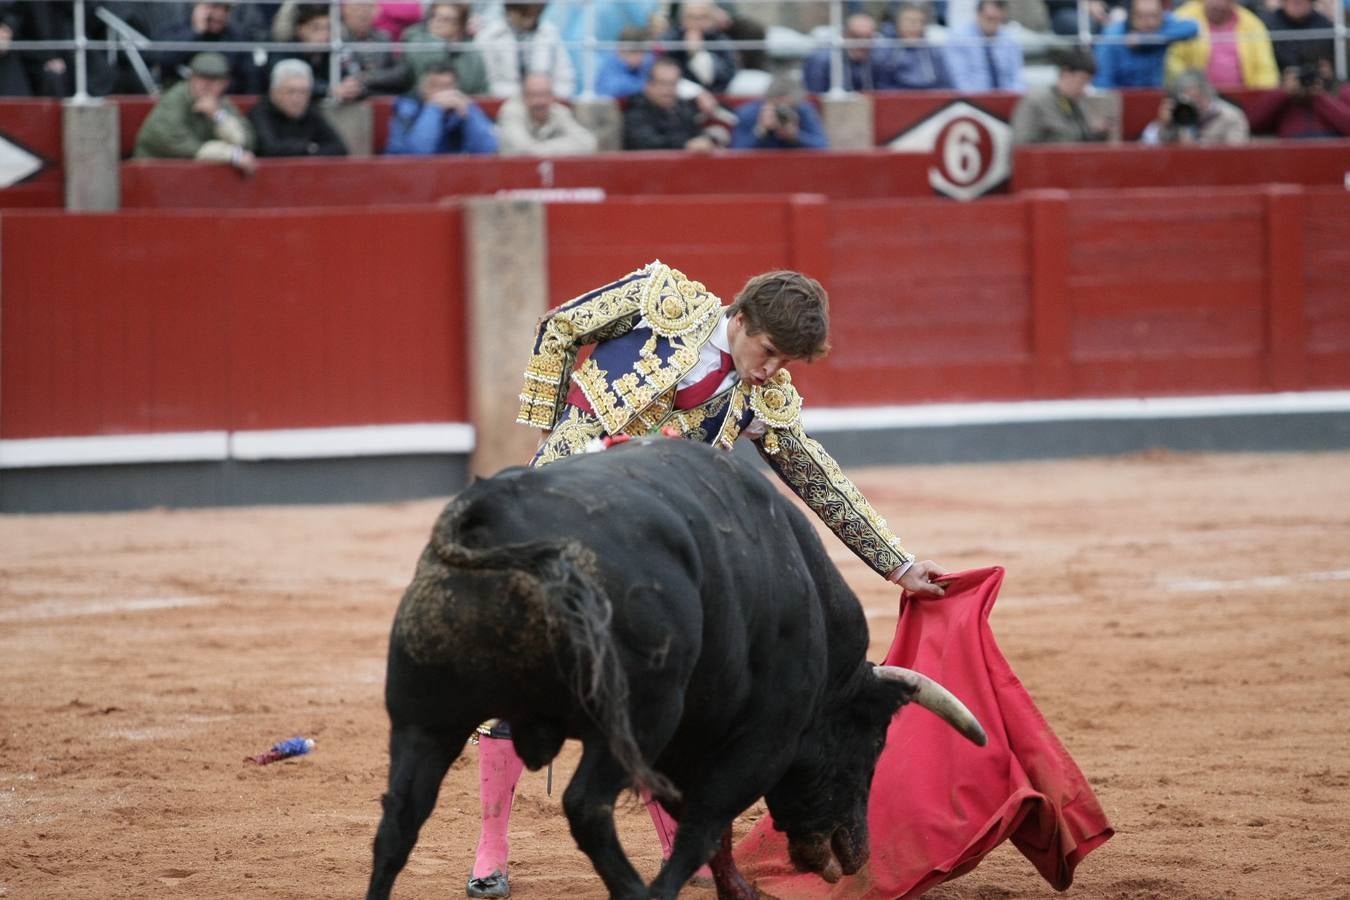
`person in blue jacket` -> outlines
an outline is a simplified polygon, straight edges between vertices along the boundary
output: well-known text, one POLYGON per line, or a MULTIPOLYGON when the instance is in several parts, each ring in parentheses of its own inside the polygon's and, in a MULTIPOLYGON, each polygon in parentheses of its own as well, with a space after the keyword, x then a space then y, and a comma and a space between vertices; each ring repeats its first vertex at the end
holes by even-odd
POLYGON ((737 123, 734 129, 730 146, 734 149, 825 149, 829 145, 821 119, 811 104, 802 100, 794 84, 786 78, 777 78, 770 85, 763 99, 745 104, 737 110, 737 123))
POLYGON ((457 88, 457 78, 449 62, 439 60, 428 66, 422 75, 414 92, 399 97, 393 107, 385 153, 396 155, 471 154, 492 154, 497 152, 498 145, 493 123, 484 112, 457 88))
MULTIPOLYGON (((656 57, 652 51, 636 46, 628 47, 608 52, 601 57, 596 78, 595 93, 604 96, 623 98, 630 97, 643 92, 652 64, 656 57)), ((627 26, 620 33, 618 40, 633 45, 646 41, 649 37, 641 27, 627 26)))
POLYGON ((1164 65, 1167 49, 1172 43, 1195 38, 1200 28, 1194 20, 1179 19, 1164 11, 1161 0, 1133 0, 1128 4, 1128 19, 1107 25, 1102 34, 1103 41, 1095 47, 1097 70, 1093 84, 1102 88, 1162 87, 1164 80, 1164 65))

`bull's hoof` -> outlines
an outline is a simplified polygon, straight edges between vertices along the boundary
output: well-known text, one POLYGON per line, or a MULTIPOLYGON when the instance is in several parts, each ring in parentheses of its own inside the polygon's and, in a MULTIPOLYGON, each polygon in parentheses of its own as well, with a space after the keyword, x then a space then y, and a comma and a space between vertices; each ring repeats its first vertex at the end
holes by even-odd
POLYGON ((481 877, 469 877, 466 888, 466 895, 470 898, 506 898, 510 896, 510 890, 508 878, 504 872, 497 870, 487 876, 481 877))

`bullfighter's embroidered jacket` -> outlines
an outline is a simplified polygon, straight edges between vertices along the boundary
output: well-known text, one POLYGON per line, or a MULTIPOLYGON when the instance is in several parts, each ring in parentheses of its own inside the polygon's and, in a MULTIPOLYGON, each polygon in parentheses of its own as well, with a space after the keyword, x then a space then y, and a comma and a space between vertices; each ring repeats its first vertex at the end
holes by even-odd
POLYGON ((549 430, 531 464, 540 466, 582 451, 602 434, 638 436, 670 425, 686 438, 729 449, 741 433, 752 438, 765 461, 853 552, 883 576, 914 558, 822 446, 804 432, 800 419, 802 401, 786 370, 780 370, 768 383, 755 387, 739 380, 693 409, 674 409, 674 396, 681 380, 695 365, 726 311, 719 298, 675 269, 655 261, 643 269, 561 305, 541 318, 520 398, 519 423, 549 430), (565 402, 571 383, 584 392, 594 414, 565 402), (574 366, 580 348, 595 345, 580 367, 574 366))

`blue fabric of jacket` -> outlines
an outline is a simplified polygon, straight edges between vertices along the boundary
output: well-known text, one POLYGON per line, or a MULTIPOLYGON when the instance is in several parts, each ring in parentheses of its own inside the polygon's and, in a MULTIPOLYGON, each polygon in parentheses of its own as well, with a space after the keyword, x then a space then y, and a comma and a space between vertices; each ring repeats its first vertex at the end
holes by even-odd
MULTIPOLYGON (((1192 39, 1199 33, 1198 24, 1193 21, 1178 19, 1167 13, 1158 32, 1150 34, 1139 33, 1141 42, 1132 48, 1121 43, 1100 43, 1095 48, 1097 71, 1093 82, 1097 87, 1108 88, 1158 87, 1163 85, 1165 58, 1168 46, 1174 42, 1192 39)), ((1119 39, 1127 34, 1127 22, 1113 22, 1103 30, 1103 37, 1119 39)))
MULTIPOLYGON (((843 60, 844 89, 854 91, 884 90, 890 87, 890 58, 886 51, 874 48, 866 59, 859 61, 853 60, 845 54, 843 60)), ((803 86, 810 92, 823 93, 831 89, 831 60, 832 50, 823 47, 809 55, 803 65, 803 86)))
POLYGON ((385 153, 395 155, 469 154, 496 154, 498 145, 492 122, 476 104, 470 103, 464 115, 423 102, 419 97, 410 94, 399 97, 393 107, 385 153))
POLYGON ((595 94, 619 98, 630 97, 641 92, 644 88, 650 68, 655 58, 654 53, 647 53, 636 70, 629 68, 626 62, 615 52, 609 52, 602 57, 596 77, 595 94))
POLYGON ((820 118, 810 103, 800 102, 792 105, 798 116, 798 142, 794 144, 784 142, 771 132, 761 137, 754 133, 765 100, 749 102, 737 110, 737 124, 732 134, 731 147, 735 149, 824 149, 828 147, 828 141, 820 118))
POLYGON ((1007 28, 1001 28, 992 39, 987 39, 976 23, 972 22, 964 26, 950 30, 948 42, 944 48, 945 60, 952 85, 956 90, 969 93, 993 90, 986 52, 986 43, 992 46, 994 63, 999 76, 998 90, 1024 92, 1026 87, 1023 71, 1023 50, 1007 28))

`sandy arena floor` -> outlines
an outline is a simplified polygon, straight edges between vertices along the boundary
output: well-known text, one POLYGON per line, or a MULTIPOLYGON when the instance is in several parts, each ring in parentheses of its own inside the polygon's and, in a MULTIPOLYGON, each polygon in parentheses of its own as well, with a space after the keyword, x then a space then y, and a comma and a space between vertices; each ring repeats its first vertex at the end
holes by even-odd
MULTIPOLYGON (((440 503, 0 518, 0 897, 349 898, 363 894, 386 769, 386 721, 381 699, 386 636, 391 616, 440 503), (316 737, 312 755, 259 769, 241 760, 297 733, 316 737)), ((953 569, 1002 564, 1009 572, 992 624, 1004 651, 1098 792, 1118 834, 1084 862, 1069 896, 1080 898, 1346 898, 1350 884, 1350 454, 1195 456, 1162 453, 1104 460, 860 470, 852 474, 913 548, 953 569)), ((577 750, 570 744, 556 768, 552 798, 541 772, 523 779, 513 822, 512 883, 519 900, 603 897, 599 881, 572 843, 557 803, 577 750)), ((460 897, 477 835, 476 758, 470 751, 457 762, 395 894, 403 898, 460 897)), ((1040 898, 1054 894, 1016 850, 1005 844, 972 873, 929 894, 941 898, 1040 898)), ((872 617, 874 660, 888 647, 895 624, 896 594, 834 543, 830 545, 872 617)), ((660 856, 644 810, 634 803, 621 811, 620 832, 641 870, 653 875, 660 856)))

